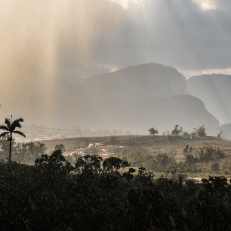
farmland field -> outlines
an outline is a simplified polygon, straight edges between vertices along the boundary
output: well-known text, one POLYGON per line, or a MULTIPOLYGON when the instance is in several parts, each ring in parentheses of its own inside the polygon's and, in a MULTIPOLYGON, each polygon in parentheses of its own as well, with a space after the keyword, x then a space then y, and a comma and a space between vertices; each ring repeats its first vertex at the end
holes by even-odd
MULTIPOLYGON (((154 136, 148 135, 146 136, 131 135, 127 136, 118 136, 96 137, 83 137, 64 139, 51 140, 41 141, 48 147, 48 152, 52 152, 56 144, 63 144, 66 149, 63 155, 70 155, 74 153, 81 154, 97 154, 105 158, 111 156, 115 156, 120 155, 121 158, 125 152, 138 152, 142 154, 147 154, 151 155, 160 154, 166 154, 173 157, 177 163, 185 161, 185 154, 183 151, 187 144, 194 149, 196 149, 205 146, 213 146, 218 148, 222 150, 225 154, 225 158, 224 158, 206 163, 200 163, 201 168, 207 168, 212 164, 217 162, 221 165, 231 166, 231 141, 227 140, 218 139, 214 137, 196 138, 195 139, 185 138, 181 136, 154 136)), ((201 176, 205 176, 201 173, 192 174, 190 175, 197 176, 198 174, 201 176)), ((229 175, 231 174, 227 173, 229 175)))

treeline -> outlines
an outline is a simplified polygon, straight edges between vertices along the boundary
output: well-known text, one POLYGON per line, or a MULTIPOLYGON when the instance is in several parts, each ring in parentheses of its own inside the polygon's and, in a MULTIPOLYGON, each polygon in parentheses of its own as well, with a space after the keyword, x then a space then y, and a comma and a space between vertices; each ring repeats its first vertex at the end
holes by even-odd
MULTIPOLYGON (((206 130, 204 124, 197 128, 192 128, 194 129, 194 131, 190 133, 188 132, 183 132, 183 128, 178 125, 175 125, 172 131, 171 130, 171 135, 170 135, 168 131, 168 136, 174 135, 172 136, 178 137, 176 136, 180 136, 183 138, 189 139, 202 138, 204 137, 212 139, 218 138, 219 139, 226 139, 226 134, 224 131, 220 130, 216 137, 214 136, 208 136, 208 133, 207 135, 206 130)), ((155 135, 159 133, 158 130, 154 129, 155 128, 151 128, 147 131, 149 131, 149 134, 155 135)))
POLYGON ((136 171, 128 162, 114 156, 104 160, 96 155, 87 155, 79 158, 73 166, 63 157, 60 150, 56 150, 49 156, 44 154, 37 158, 34 165, 24 165, 13 162, 8 164, 0 162, 0 224, 1 230, 97 230, 103 231, 116 230, 126 231, 143 230, 163 231, 176 230, 231 230, 231 186, 224 177, 211 177, 207 180, 203 179, 201 184, 197 184, 192 181, 187 181, 183 184, 182 177, 176 180, 164 178, 154 179, 153 173, 147 172, 141 166, 136 171))
MULTIPOLYGON (((34 163, 35 159, 42 155, 46 153, 47 148, 45 145, 45 144, 39 142, 19 143, 12 141, 12 152, 13 160, 19 163, 35 164, 34 163)), ((2 138, 0 141, 0 159, 3 160, 7 160, 9 155, 9 141, 6 139, 8 138, 2 138)))
MULTIPOLYGON (((152 154, 148 153, 144 150, 139 150, 129 149, 125 150, 121 153, 116 155, 118 158, 129 161, 133 167, 144 166, 148 171, 157 172, 161 172, 163 173, 177 170, 178 173, 199 173, 206 172, 221 173, 226 175, 231 173, 231 166, 229 162, 226 162, 222 164, 217 163, 221 160, 226 157, 225 153, 220 147, 213 145, 205 145, 197 147, 191 147, 188 145, 181 151, 185 156, 185 161, 176 162, 175 158, 176 152, 173 151, 169 153, 156 153, 152 154)), ((43 143, 37 142, 19 143, 12 142, 12 159, 18 163, 27 164, 33 165, 36 158, 41 157, 47 151, 47 147, 43 143)), ((9 143, 7 139, 2 139, 0 142, 0 159, 6 161, 7 161, 9 153, 9 143)), ((76 162, 82 155, 75 153, 76 154, 68 155, 66 158, 73 166, 76 162)), ((92 148, 86 150, 85 153, 87 155, 96 155, 98 152, 96 148, 92 147, 92 148)), ((60 144, 54 147, 54 150, 60 150, 65 151, 64 145, 60 144)), ((112 136, 110 140, 111 143, 119 142, 112 136)))
POLYGON ((182 154, 184 154, 184 161, 177 162, 175 158, 177 153, 173 151, 169 153, 155 153, 151 154, 144 151, 145 150, 138 151, 140 150, 126 150, 122 153, 117 156, 124 160, 128 160, 134 167, 143 166, 148 170, 154 172, 169 172, 174 171, 180 173, 187 173, 210 172, 217 173, 222 170, 226 175, 231 171, 231 167, 230 163, 225 162, 221 167, 218 163, 219 162, 226 157, 225 153, 222 148, 215 145, 205 145, 197 147, 191 147, 187 144, 186 147, 182 150, 182 154), (206 168, 202 166, 207 166, 206 168))

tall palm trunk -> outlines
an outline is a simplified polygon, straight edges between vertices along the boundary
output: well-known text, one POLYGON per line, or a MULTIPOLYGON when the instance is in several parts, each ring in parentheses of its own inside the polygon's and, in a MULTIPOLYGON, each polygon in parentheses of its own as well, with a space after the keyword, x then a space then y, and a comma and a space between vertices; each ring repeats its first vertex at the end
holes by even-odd
POLYGON ((9 148, 9 158, 8 162, 11 163, 11 159, 12 145, 12 135, 11 133, 9 140, 10 143, 8 144, 10 145, 9 148))

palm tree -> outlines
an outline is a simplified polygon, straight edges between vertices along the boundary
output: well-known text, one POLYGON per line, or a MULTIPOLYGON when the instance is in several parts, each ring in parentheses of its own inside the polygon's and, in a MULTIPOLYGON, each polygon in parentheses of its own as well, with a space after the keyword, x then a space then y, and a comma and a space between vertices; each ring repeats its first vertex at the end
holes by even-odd
POLYGON ((17 128, 21 128, 21 124, 19 124, 25 120, 21 119, 23 118, 17 119, 12 122, 12 117, 11 115, 11 120, 7 118, 5 120, 5 124, 7 125, 0 125, 0 129, 4 130, 7 132, 2 132, 4 133, 0 134, 0 137, 7 136, 8 136, 8 141, 10 142, 9 149, 9 160, 8 158, 9 164, 11 161, 11 157, 12 143, 13 137, 12 139, 12 134, 15 133, 20 135, 26 137, 25 134, 20 131, 16 131, 15 129, 17 128))

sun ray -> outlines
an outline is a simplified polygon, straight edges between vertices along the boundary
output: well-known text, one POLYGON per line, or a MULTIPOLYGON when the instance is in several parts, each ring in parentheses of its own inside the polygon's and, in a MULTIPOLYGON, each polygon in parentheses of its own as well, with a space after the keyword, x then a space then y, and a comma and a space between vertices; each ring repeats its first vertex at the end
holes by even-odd
POLYGON ((206 11, 207 10, 215 10, 217 9, 217 5, 215 1, 213 0, 192 0, 199 8, 206 11))

